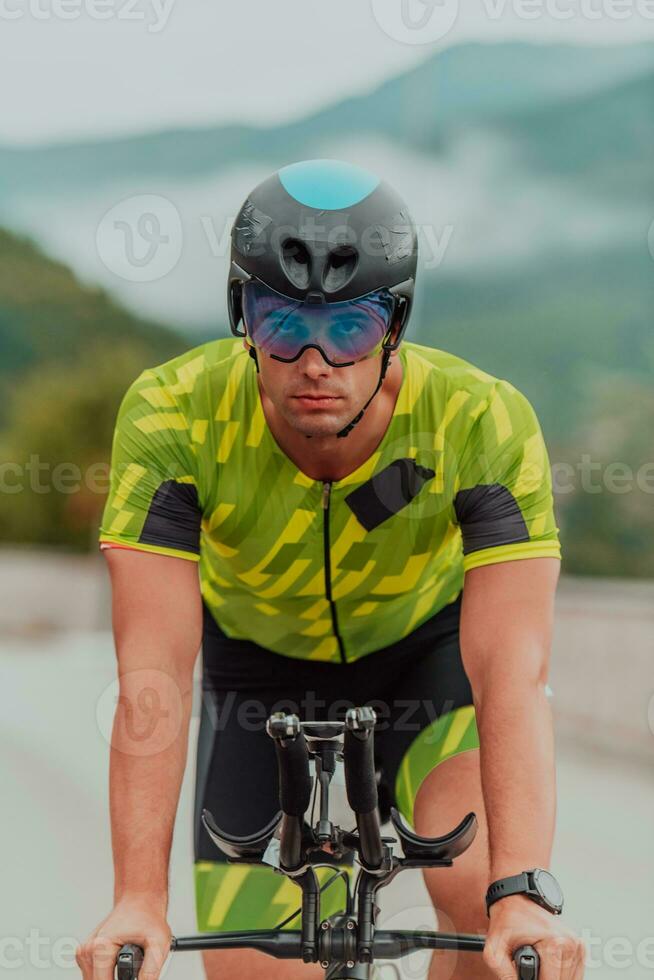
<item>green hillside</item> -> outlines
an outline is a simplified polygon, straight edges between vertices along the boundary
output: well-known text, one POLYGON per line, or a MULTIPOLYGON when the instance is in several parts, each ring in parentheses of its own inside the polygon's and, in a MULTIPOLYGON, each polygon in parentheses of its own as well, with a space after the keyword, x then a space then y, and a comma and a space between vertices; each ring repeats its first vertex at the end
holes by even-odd
POLYGON ((164 360, 183 350, 187 344, 172 330, 147 322, 123 310, 102 291, 82 285, 66 266, 43 255, 32 243, 0 229, 0 463, 2 467, 2 506, 0 510, 0 542, 50 544, 87 549, 103 504, 113 425, 120 400, 130 382, 147 366, 164 360))
POLYGON ((583 191, 607 194, 612 202, 633 199, 644 193, 654 203, 654 70, 646 74, 593 94, 572 99, 565 104, 549 105, 537 111, 522 111, 498 122, 496 132, 512 138, 520 164, 531 173, 545 173, 583 180, 583 191))
POLYGON ((121 308, 102 290, 81 284, 67 266, 46 256, 29 240, 0 229, 0 385, 16 379, 33 366, 56 360, 65 368, 84 350, 98 344, 130 342, 139 345, 157 360, 163 360, 179 350, 183 343, 174 331, 146 321, 121 308))
POLYGON ((452 351, 496 375, 506 377, 527 393, 536 407, 547 435, 558 442, 570 434, 570 419, 576 417, 580 402, 580 383, 613 370, 633 376, 635 383, 651 384, 654 377, 654 337, 651 330, 654 313, 654 265, 645 245, 593 254, 592 262, 582 253, 564 258, 548 256, 547 261, 521 270, 521 276, 505 273, 461 279, 436 277, 422 293, 410 330, 423 342, 452 351))

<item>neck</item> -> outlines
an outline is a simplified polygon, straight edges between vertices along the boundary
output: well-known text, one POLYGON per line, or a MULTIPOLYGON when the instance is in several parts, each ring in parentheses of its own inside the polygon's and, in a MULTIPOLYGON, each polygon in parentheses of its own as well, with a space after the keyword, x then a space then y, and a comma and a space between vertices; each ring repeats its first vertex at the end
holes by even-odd
POLYGON ((288 424, 265 394, 258 374, 257 378, 264 415, 277 444, 299 469, 311 479, 327 482, 342 479, 356 469, 372 455, 381 442, 391 421, 403 378, 402 364, 399 357, 391 357, 383 384, 371 402, 363 417, 345 439, 340 439, 335 435, 307 437, 288 424))

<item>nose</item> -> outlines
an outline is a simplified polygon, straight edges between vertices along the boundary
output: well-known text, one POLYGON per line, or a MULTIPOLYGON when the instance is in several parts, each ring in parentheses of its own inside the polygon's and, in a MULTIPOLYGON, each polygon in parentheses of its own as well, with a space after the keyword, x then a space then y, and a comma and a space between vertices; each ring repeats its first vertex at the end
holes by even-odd
POLYGON ((298 360, 299 368, 309 377, 315 378, 329 374, 334 369, 327 363, 322 354, 318 349, 312 347, 306 349, 302 354, 298 360))

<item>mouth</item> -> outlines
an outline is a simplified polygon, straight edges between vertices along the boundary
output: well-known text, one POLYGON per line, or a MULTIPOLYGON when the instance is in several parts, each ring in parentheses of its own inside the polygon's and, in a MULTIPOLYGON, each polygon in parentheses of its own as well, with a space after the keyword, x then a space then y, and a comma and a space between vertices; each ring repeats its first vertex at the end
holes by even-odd
POLYGON ((333 406, 336 401, 340 400, 340 396, 335 396, 310 394, 293 396, 293 399, 299 402, 303 407, 312 408, 327 408, 333 406))

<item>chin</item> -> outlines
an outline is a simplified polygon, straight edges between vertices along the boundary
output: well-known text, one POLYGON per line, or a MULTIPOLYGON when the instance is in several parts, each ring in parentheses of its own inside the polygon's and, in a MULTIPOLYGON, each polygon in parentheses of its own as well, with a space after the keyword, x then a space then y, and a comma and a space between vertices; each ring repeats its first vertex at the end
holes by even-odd
POLYGON ((286 419, 292 427, 306 436, 322 437, 335 435, 343 428, 347 425, 348 419, 341 420, 337 419, 333 416, 312 419, 307 417, 305 413, 289 415, 286 419))

